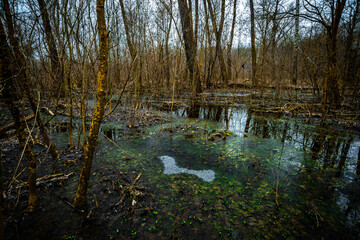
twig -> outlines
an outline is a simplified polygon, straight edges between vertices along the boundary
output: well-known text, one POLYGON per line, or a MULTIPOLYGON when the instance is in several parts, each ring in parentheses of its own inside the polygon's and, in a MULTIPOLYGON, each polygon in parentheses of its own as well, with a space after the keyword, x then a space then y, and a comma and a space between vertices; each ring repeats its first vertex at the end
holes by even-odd
POLYGON ((142 174, 143 173, 139 173, 138 175, 133 182, 133 185, 137 184, 136 183, 140 178, 142 174))
MULTIPOLYGON (((64 174, 63 173, 48 175, 41 177, 36 180, 36 183, 37 185, 49 182, 59 181, 61 180, 65 180, 69 178, 69 177, 75 173, 72 172, 64 176, 64 174)), ((21 182, 17 187, 17 188, 24 187, 28 186, 28 182, 21 182)))
POLYGON ((41 109, 46 111, 49 115, 54 116, 56 115, 47 107, 43 106, 41 109))
POLYGON ((101 131, 99 132, 104 136, 112 143, 124 153, 132 158, 136 158, 135 156, 130 153, 129 153, 123 149, 117 144, 108 137, 101 131))
POLYGON ((150 211, 154 209, 151 207, 147 207, 149 208, 144 208, 136 209, 132 210, 135 212, 140 211, 150 211))

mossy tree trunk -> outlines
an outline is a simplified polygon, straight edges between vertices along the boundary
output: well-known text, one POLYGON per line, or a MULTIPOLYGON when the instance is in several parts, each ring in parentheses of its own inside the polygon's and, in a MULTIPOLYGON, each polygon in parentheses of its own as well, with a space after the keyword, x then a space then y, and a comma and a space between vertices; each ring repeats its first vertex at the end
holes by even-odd
POLYGON ((76 195, 74 201, 74 206, 77 208, 83 207, 86 203, 86 199, 88 184, 90 176, 94 152, 96 144, 98 138, 98 134, 102 119, 104 114, 105 100, 105 93, 107 70, 108 42, 108 36, 105 19, 104 4, 105 0, 97 0, 96 4, 97 18, 98 30, 100 38, 100 48, 99 67, 97 83, 97 100, 95 109, 93 115, 92 123, 90 129, 88 140, 85 146, 85 154, 76 195))

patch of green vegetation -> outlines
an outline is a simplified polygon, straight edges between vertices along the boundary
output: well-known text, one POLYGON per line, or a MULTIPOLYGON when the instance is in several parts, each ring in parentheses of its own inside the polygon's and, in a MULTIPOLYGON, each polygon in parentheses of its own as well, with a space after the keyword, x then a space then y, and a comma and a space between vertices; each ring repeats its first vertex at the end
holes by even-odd
MULTIPOLYGON (((180 119, 173 123, 173 133, 168 132, 169 124, 149 128, 140 136, 128 139, 122 138, 115 138, 114 142, 102 140, 96 159, 126 174, 134 171, 142 173, 142 184, 153 194, 154 208, 148 216, 138 219, 150 233, 171 232, 177 227, 182 227, 188 231, 199 229, 208 233, 208 237, 216 236, 227 238, 239 232, 246 238, 256 239, 261 238, 281 239, 303 237, 305 230, 310 226, 316 226, 321 216, 329 226, 341 225, 345 218, 333 198, 321 198, 327 179, 321 163, 315 161, 312 155, 300 148, 289 146, 276 139, 264 138, 249 134, 245 139, 219 129, 219 124, 209 121, 180 119), (167 155, 173 157, 179 167, 195 170, 205 170, 210 169, 215 172, 215 180, 208 183, 193 175, 183 174, 165 175, 163 163, 156 157, 167 155), (222 133, 229 137, 225 139, 220 138, 210 139, 211 133, 222 133)), ((134 238, 140 235, 139 229, 132 229, 129 237, 134 238)), ((312 125, 304 127, 312 130, 312 125)), ((288 137, 289 142, 294 140, 288 137)))

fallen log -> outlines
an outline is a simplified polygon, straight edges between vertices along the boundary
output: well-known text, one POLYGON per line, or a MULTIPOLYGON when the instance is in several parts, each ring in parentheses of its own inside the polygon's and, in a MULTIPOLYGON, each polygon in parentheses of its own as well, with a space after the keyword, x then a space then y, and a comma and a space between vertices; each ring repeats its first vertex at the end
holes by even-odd
MULTIPOLYGON (((15 128, 15 123, 11 123, 3 127, 0 127, 0 136, 9 131, 15 128)), ((35 114, 33 114, 31 115, 26 117, 25 120, 25 121, 29 121, 35 118, 35 114)))
MULTIPOLYGON (((74 174, 72 171, 71 173, 67 174, 62 173, 56 174, 48 175, 38 178, 37 177, 36 184, 38 187, 39 185, 51 182, 57 182, 63 180, 67 180, 70 176, 74 174)), ((28 182, 22 182, 18 184, 17 188, 24 187, 28 186, 28 182)))

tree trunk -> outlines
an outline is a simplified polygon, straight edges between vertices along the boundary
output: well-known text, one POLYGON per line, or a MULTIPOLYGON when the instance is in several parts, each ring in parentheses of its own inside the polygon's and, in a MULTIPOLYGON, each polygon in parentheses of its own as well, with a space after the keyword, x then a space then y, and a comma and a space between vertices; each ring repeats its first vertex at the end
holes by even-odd
POLYGON ((128 18, 123 1, 124 0, 120 0, 119 3, 120 3, 121 11, 122 16, 125 29, 125 30, 127 45, 129 49, 132 61, 133 66, 130 68, 134 69, 135 77, 135 81, 134 88, 135 96, 137 100, 141 93, 142 85, 142 74, 140 73, 141 67, 141 60, 138 51, 132 38, 130 26, 132 25, 132 21, 128 19, 128 18))
POLYGON ((197 94, 201 92, 201 88, 200 77, 198 67, 195 63, 196 52, 197 50, 196 42, 194 38, 192 16, 190 9, 188 7, 186 0, 178 0, 178 4, 180 13, 184 43, 186 57, 186 61, 190 77, 192 87, 192 91, 193 103, 197 95, 197 94))
POLYGON ((56 92, 60 92, 63 96, 64 94, 64 90, 62 87, 62 81, 59 55, 57 49, 55 40, 53 35, 49 17, 45 1, 43 0, 37 0, 40 8, 41 13, 40 13, 42 20, 43 25, 45 34, 45 38, 47 43, 50 57, 51 65, 51 74, 55 83, 56 89, 57 87, 56 92))
POLYGON ((273 11, 271 18, 272 23, 271 40, 271 79, 273 86, 275 83, 276 94, 278 94, 278 91, 279 85, 277 82, 277 75, 276 68, 277 64, 276 62, 275 55, 277 48, 277 46, 276 35, 278 31, 278 27, 277 18, 278 8, 279 0, 276 0, 274 13, 273 11))
POLYGON ((170 62, 171 64, 169 49, 169 43, 170 33, 172 25, 172 20, 170 19, 168 28, 166 33, 165 48, 165 70, 164 68, 166 81, 166 86, 169 90, 170 87, 170 83, 171 69, 170 62))
POLYGON ((28 207, 28 211, 32 212, 35 211, 37 194, 36 193, 36 160, 34 155, 30 147, 27 143, 25 132, 25 125, 22 120, 23 116, 21 116, 19 109, 15 103, 18 100, 13 81, 13 75, 10 68, 13 63, 11 58, 12 54, 6 38, 5 30, 1 21, 0 22, 0 82, 4 87, 2 93, 4 97, 5 104, 6 104, 14 120, 16 128, 16 135, 21 146, 24 150, 25 155, 28 163, 28 174, 29 192, 28 207))
POLYGON ((3 195, 4 191, 3 176, 3 166, 2 153, 1 144, 0 146, 0 239, 5 239, 4 232, 4 222, 3 213, 5 204, 4 201, 3 195))
POLYGON ((210 0, 207 0, 209 10, 213 25, 216 41, 216 54, 218 57, 220 67, 221 75, 223 82, 226 86, 228 83, 226 66, 225 63, 223 53, 221 45, 221 40, 223 29, 224 22, 225 18, 225 0, 222 0, 221 5, 221 13, 219 25, 217 28, 217 24, 215 14, 211 3, 210 0))
POLYGON ((351 86, 355 86, 356 84, 356 61, 353 59, 357 59, 358 51, 360 49, 353 49, 354 34, 356 30, 356 25, 357 25, 359 21, 360 7, 360 0, 357 0, 355 9, 353 13, 352 18, 349 22, 349 28, 348 35, 346 40, 345 57, 345 71, 344 80, 351 86))
POLYGON ((296 0, 296 7, 295 26, 295 52, 293 66, 293 85, 295 85, 296 87, 298 80, 298 58, 299 52, 298 50, 300 41, 299 28, 299 23, 300 5, 300 0, 296 0))
POLYGON ((338 79, 337 56, 337 49, 336 51, 337 43, 337 33, 332 33, 332 31, 328 31, 328 41, 327 45, 328 49, 328 58, 327 81, 328 87, 324 89, 327 91, 328 99, 325 99, 330 101, 330 104, 336 108, 340 107, 341 103, 339 86, 338 79))
POLYGON ((31 92, 27 70, 27 65, 26 60, 20 50, 20 45, 17 38, 15 37, 14 24, 12 20, 12 16, 8 0, 3 0, 3 3, 6 17, 6 21, 10 43, 14 52, 14 54, 19 70, 19 77, 21 78, 22 86, 21 86, 26 94, 28 98, 31 107, 36 117, 36 121, 39 127, 39 129, 45 143, 49 148, 51 154, 54 160, 56 161, 60 158, 55 146, 52 143, 48 135, 42 120, 39 113, 36 115, 37 109, 36 103, 33 97, 31 92))
POLYGON ((229 42, 228 45, 227 68, 228 66, 227 75, 228 73, 227 79, 230 80, 232 79, 232 57, 231 59, 232 51, 232 46, 234 35, 234 31, 236 20, 236 12, 237 0, 234 0, 233 7, 233 16, 231 29, 229 42))
POLYGON ((254 5, 253 0, 250 0, 250 8, 251 26, 251 47, 252 65, 252 84, 255 88, 256 87, 258 86, 257 75, 256 76, 257 70, 257 58, 256 54, 255 37, 255 18, 254 5))
MULTIPOLYGON (((64 19, 64 25, 69 54, 69 59, 68 66, 65 73, 65 79, 64 79, 67 86, 67 92, 66 90, 69 103, 68 101, 69 120, 68 129, 69 147, 73 149, 73 140, 72 136, 73 132, 73 102, 72 89, 71 78, 72 58, 72 54, 71 37, 71 33, 69 32, 68 25, 68 18, 66 14, 65 13, 63 17, 64 19)), ((64 5, 66 9, 68 6, 68 0, 65 0, 64 5)))
POLYGON ((328 83, 323 83, 329 86, 325 89, 327 93, 324 92, 324 101, 327 100, 325 96, 328 96, 331 105, 338 109, 341 105, 340 86, 338 76, 339 76, 337 62, 337 38, 339 26, 342 15, 346 2, 346 0, 336 0, 336 4, 332 1, 331 21, 330 25, 323 23, 327 31, 327 54, 328 60, 327 79, 328 83))
POLYGON ((106 27, 104 4, 105 0, 97 0, 96 4, 97 18, 98 29, 100 38, 99 42, 100 48, 99 64, 99 68, 97 84, 97 101, 95 110, 94 110, 92 123, 90 129, 88 140, 85 147, 85 154, 82 168, 79 180, 79 183, 74 201, 74 206, 78 208, 83 207, 86 203, 86 199, 88 184, 90 176, 93 157, 100 127, 104 113, 105 101, 105 90, 107 71, 108 41, 108 35, 106 27))

